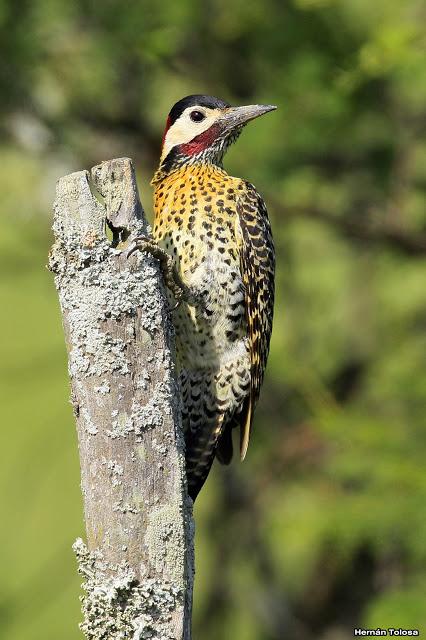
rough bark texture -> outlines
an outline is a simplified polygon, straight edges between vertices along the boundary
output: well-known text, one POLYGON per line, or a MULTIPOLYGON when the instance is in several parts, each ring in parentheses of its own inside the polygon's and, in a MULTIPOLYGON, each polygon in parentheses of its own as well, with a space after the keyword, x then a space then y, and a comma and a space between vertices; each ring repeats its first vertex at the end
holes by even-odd
POLYGON ((58 181, 53 225, 55 240, 49 259, 59 295, 68 352, 73 404, 77 425, 87 537, 87 546, 79 539, 74 546, 84 583, 82 631, 88 639, 148 638, 190 640, 193 569, 193 527, 191 503, 186 494, 183 443, 180 427, 179 397, 173 373, 172 331, 158 265, 150 256, 138 253, 127 259, 124 249, 128 236, 148 232, 139 199, 131 160, 123 158, 102 163, 88 172, 84 171, 65 176, 58 181), (106 222, 113 231, 113 243, 106 236, 106 222), (96 190, 101 197, 93 197, 96 190))

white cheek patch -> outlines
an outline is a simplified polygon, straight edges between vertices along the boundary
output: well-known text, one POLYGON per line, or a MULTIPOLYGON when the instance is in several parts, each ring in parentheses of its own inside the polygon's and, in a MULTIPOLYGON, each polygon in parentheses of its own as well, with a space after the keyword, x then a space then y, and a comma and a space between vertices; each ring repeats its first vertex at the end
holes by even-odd
POLYGON ((203 107, 202 111, 206 114, 206 118, 200 122, 195 122, 191 120, 190 115, 191 111, 198 109, 195 107, 188 107, 169 129, 166 134, 162 150, 161 161, 165 159, 173 147, 190 142, 191 140, 211 127, 213 123, 217 120, 219 114, 218 110, 208 109, 203 107))

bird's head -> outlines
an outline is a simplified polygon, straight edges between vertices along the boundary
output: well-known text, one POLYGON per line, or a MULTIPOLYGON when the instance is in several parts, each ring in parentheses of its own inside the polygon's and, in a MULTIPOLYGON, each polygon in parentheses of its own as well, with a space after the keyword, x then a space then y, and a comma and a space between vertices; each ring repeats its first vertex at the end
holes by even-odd
POLYGON ((160 169, 167 172, 178 166, 187 164, 202 163, 221 164, 224 153, 230 144, 235 141, 244 126, 250 121, 277 108, 271 105, 253 105, 233 107, 224 101, 211 96, 199 95, 191 95, 182 99, 174 105, 168 116, 163 139, 160 169))

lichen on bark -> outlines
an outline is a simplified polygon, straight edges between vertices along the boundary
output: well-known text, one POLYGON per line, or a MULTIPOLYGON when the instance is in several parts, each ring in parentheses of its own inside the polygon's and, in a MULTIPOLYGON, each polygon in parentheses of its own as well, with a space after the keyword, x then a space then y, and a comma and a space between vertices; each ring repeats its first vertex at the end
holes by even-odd
POLYGON ((136 640, 175 640, 175 636, 170 630, 170 624, 177 607, 183 607, 183 590, 171 583, 148 578, 141 583, 137 580, 135 573, 125 562, 115 565, 107 562, 100 551, 90 552, 80 537, 73 546, 78 562, 79 572, 84 578, 83 588, 86 594, 81 597, 84 620, 80 627, 86 637, 95 640, 118 640, 129 638, 136 640))

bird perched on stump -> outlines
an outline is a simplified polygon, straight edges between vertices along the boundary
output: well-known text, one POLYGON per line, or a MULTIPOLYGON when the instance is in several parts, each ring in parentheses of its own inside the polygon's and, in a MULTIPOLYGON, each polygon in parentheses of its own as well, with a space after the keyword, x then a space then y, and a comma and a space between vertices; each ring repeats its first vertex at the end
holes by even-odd
POLYGON ((176 337, 177 368, 182 397, 182 415, 186 446, 186 464, 189 495, 195 500, 209 473, 214 457, 226 465, 232 458, 232 431, 237 426, 240 430, 240 454, 242 461, 246 456, 254 410, 263 380, 271 336, 274 298, 274 247, 266 207, 255 187, 245 180, 228 175, 222 167, 223 156, 248 122, 276 108, 268 105, 231 106, 219 98, 203 95, 191 95, 177 102, 169 113, 163 138, 160 165, 153 178, 155 215, 152 239, 137 237, 129 253, 137 249, 148 251, 160 259, 166 283, 177 301, 172 311, 176 337))

